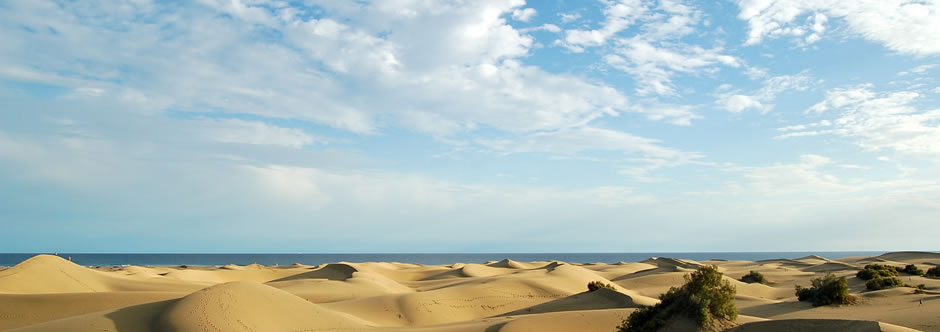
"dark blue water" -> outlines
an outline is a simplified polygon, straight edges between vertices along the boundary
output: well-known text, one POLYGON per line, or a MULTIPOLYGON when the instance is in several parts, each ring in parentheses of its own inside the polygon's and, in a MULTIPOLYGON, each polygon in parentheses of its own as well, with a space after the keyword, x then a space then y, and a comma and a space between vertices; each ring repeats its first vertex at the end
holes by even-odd
MULTIPOLYGON (((823 251, 819 252, 698 252, 682 253, 678 252, 664 253, 442 253, 438 254, 426 253, 348 254, 155 254, 76 253, 58 253, 62 258, 70 257, 74 263, 87 266, 140 265, 160 266, 181 265, 212 265, 219 266, 227 264, 245 265, 255 263, 265 265, 286 265, 297 263, 312 265, 339 262, 396 262, 432 265, 460 263, 479 263, 507 258, 518 261, 538 261, 559 260, 574 263, 608 263, 641 261, 651 257, 667 257, 702 261, 712 259, 735 260, 747 260, 751 261, 782 258, 798 258, 813 254, 828 258, 836 258, 852 256, 875 256, 885 253, 882 251, 823 251)), ((35 253, 0 253, 0 266, 12 266, 35 255, 35 253)))

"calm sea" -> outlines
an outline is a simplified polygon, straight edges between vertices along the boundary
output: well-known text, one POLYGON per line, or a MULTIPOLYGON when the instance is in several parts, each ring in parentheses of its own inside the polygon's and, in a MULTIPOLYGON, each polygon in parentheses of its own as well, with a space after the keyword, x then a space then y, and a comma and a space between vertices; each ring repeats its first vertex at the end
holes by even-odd
MULTIPOLYGON (((885 253, 881 251, 822 251, 818 252, 711 252, 629 253, 438 253, 336 254, 198 254, 191 253, 181 254, 146 253, 57 253, 62 257, 70 257, 77 264, 89 266, 140 265, 160 266, 181 265, 194 265, 219 266, 227 264, 245 265, 255 263, 265 265, 289 265, 295 263, 311 265, 339 262, 396 262, 432 265, 460 263, 479 263, 507 258, 518 261, 538 261, 559 260, 574 263, 608 263, 641 261, 651 257, 665 257, 696 260, 700 261, 712 259, 733 260, 758 260, 782 258, 800 258, 811 254, 833 259, 852 256, 875 256, 885 253)), ((35 253, 0 253, 0 266, 12 266, 35 255, 35 253)))

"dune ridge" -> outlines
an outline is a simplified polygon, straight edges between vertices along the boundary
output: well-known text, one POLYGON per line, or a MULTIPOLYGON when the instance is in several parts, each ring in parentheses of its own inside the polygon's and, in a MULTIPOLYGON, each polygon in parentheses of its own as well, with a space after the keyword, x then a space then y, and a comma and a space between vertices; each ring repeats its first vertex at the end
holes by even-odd
POLYGON ((155 330, 160 331, 196 331, 200 330, 229 331, 293 331, 316 330, 353 331, 365 330, 367 323, 354 316, 329 310, 282 290, 262 284, 248 281, 236 281, 213 286, 188 295, 173 303, 160 314, 155 321, 155 330))
MULTIPOLYGON (((611 331, 638 306, 656 304, 661 293, 684 282, 684 276, 702 265, 717 265, 737 290, 736 303, 741 314, 733 331, 918 331, 940 331, 940 279, 901 275, 905 283, 926 285, 926 293, 917 295, 907 286, 871 292, 853 274, 872 261, 884 261, 894 265, 913 264, 929 267, 940 262, 940 253, 898 252, 878 256, 831 259, 815 256, 757 261, 695 261, 660 257, 634 262, 576 264, 562 261, 520 262, 509 259, 480 263, 467 262, 435 266, 388 262, 354 263, 342 262, 312 266, 298 264, 278 267, 226 265, 221 267, 158 267, 132 266, 94 269, 83 267, 56 256, 39 255, 0 272, 0 331, 115 331, 146 332, 171 331, 442 331, 447 332, 492 331, 611 331), (794 285, 808 285, 810 279, 830 272, 850 279, 850 291, 859 299, 860 305, 814 308, 808 303, 795 301, 794 285), (768 279, 766 284, 747 284, 736 279, 752 270, 760 271, 768 279), (613 286, 588 292, 587 283, 595 280, 613 286)), ((677 320, 669 325, 684 330, 690 322, 677 320)))

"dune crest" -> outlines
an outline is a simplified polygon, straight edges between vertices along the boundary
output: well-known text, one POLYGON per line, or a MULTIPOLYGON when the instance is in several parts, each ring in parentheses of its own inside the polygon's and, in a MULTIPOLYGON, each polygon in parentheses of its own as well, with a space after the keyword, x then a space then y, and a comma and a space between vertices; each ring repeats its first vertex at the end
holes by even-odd
POLYGON ((629 308, 636 308, 641 305, 652 305, 659 302, 657 300, 635 294, 629 295, 613 290, 605 288, 601 288, 594 291, 588 291, 544 303, 527 308, 518 310, 503 314, 502 316, 568 311, 606 309, 629 308))
MULTIPOLYGON (((902 274, 903 283, 926 286, 923 294, 914 294, 914 288, 904 287, 870 291, 854 273, 870 261, 882 260, 894 266, 915 263, 926 269, 938 253, 901 252, 872 257, 853 257, 831 260, 816 256, 758 261, 724 260, 695 261, 660 257, 629 263, 572 263, 560 261, 520 262, 508 259, 486 263, 459 263, 431 266, 401 263, 378 262, 280 266, 245 265, 170 267, 127 266, 122 268, 85 268, 56 256, 40 255, 0 272, 0 330, 89 332, 234 331, 361 331, 432 332, 513 331, 573 331, 612 332, 637 306, 657 304, 660 294, 684 283, 687 275, 704 264, 716 265, 726 280, 736 287, 735 303, 740 313, 736 322, 722 322, 722 328, 740 324, 734 331, 884 331, 907 332, 911 328, 940 332, 935 313, 940 311, 940 279, 902 274), (849 291, 860 304, 818 308, 795 299, 794 285, 808 286, 812 279, 829 273, 849 279, 849 291), (744 283, 739 278, 754 270, 766 276, 765 283, 744 283), (588 283, 596 281, 613 287, 588 291, 588 283)), ((673 330, 697 330, 692 321, 679 319, 668 322, 673 330)))
POLYGON ((355 331, 366 329, 366 324, 362 320, 346 314, 334 312, 304 300, 290 293, 259 283, 240 281, 218 285, 190 294, 171 305, 155 319, 155 330, 168 332, 183 331, 291 331, 316 330, 355 331))
POLYGON ((361 270, 350 264, 340 263, 335 263, 333 264, 328 264, 308 272, 306 272, 283 278, 276 280, 277 281, 285 281, 301 279, 321 279, 336 280, 340 281, 352 278, 353 274, 361 270))
POLYGON ((834 261, 827 261, 827 262, 809 267, 802 269, 803 271, 810 272, 825 272, 848 271, 854 271, 860 269, 856 266, 846 263, 834 261))
POLYGON ((688 269, 696 269, 705 265, 701 263, 691 260, 678 259, 672 258, 656 257, 652 257, 648 259, 640 262, 657 266, 661 268, 668 267, 678 267, 688 269))
POLYGON ((905 251, 901 252, 893 252, 882 254, 876 258, 886 261, 910 263, 922 263, 927 264, 940 265, 940 253, 911 251, 905 251))
POLYGON ((873 321, 857 320, 827 319, 789 319, 785 320, 773 320, 748 323, 729 330, 727 332, 782 332, 787 331, 820 332, 840 331, 851 332, 912 332, 916 330, 895 325, 873 321))
POLYGON ((114 277, 78 265, 60 257, 51 255, 37 255, 22 262, 6 270, 0 271, 0 293, 69 293, 106 291, 110 289, 109 281, 114 277))

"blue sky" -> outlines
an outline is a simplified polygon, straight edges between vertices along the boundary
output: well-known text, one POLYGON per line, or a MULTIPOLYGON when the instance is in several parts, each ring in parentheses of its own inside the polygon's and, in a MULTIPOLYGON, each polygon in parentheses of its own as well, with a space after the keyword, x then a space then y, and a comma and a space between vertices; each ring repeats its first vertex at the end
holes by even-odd
POLYGON ((667 251, 935 250, 940 224, 940 5, 938 1, 741 0, 706 3, 695 1, 316 1, 232 0, 170 1, 30 1, 0 2, 0 220, 4 226, 0 252, 619 252, 667 251))

